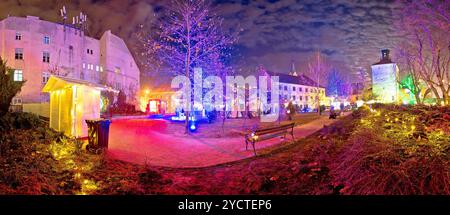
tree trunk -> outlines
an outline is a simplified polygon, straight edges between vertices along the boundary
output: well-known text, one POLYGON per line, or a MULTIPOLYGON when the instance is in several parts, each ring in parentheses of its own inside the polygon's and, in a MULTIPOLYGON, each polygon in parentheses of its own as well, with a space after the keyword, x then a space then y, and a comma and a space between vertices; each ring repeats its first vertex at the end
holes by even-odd
POLYGON ((440 106, 442 105, 441 101, 442 101, 437 90, 434 86, 431 85, 430 88, 434 95, 435 95, 436 99, 436 103, 439 107, 440 106))
POLYGON ((414 94, 416 100, 416 104, 422 104, 422 102, 420 98, 420 91, 416 90, 416 92, 414 94))
MULTIPOLYGON (((186 19, 187 37, 187 45, 186 64, 186 76, 190 81, 190 60, 191 54, 190 45, 190 22, 189 17, 188 15, 186 19)), ((189 121, 190 111, 192 107, 191 102, 192 104, 192 86, 188 86, 191 88, 191 91, 189 92, 191 95, 190 99, 187 101, 189 106, 187 111, 184 113, 186 113, 185 126, 185 133, 188 134, 189 132, 189 121)))

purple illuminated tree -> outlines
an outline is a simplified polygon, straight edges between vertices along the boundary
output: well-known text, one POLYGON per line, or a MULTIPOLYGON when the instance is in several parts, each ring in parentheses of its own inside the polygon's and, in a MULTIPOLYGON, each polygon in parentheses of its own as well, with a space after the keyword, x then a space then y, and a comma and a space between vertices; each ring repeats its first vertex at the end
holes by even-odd
POLYGON ((344 83, 343 84, 343 80, 342 76, 339 71, 335 68, 333 68, 330 73, 328 79, 327 89, 327 93, 328 95, 336 97, 341 95, 342 87, 344 83))
POLYGON ((436 98, 437 105, 450 105, 450 77, 449 73, 450 53, 450 5, 448 0, 423 0, 421 1, 404 1, 405 6, 400 14, 401 18, 399 19, 398 26, 407 33, 406 41, 400 44, 398 49, 402 52, 402 56, 409 65, 410 69, 417 78, 423 81, 436 98))
MULTIPOLYGON (((184 75, 193 81, 193 68, 198 67, 203 68, 204 76, 215 74, 221 77, 225 77, 231 70, 226 64, 227 59, 230 57, 231 49, 237 38, 239 31, 231 32, 225 32, 222 28, 223 19, 217 16, 213 11, 212 5, 209 1, 201 0, 173 0, 162 16, 157 20, 157 24, 151 28, 152 34, 143 42, 146 49, 146 54, 155 56, 162 67, 170 69, 173 74, 180 75, 184 75)), ((186 117, 186 129, 188 122, 188 117, 186 117)), ((193 101, 189 101, 192 108, 193 101)), ((188 111, 185 115, 189 116, 188 111)))

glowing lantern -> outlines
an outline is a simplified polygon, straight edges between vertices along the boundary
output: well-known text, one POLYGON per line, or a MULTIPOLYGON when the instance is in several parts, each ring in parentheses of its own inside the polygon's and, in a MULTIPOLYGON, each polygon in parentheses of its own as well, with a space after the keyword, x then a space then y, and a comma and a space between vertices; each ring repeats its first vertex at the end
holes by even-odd
POLYGON ((189 126, 189 130, 192 132, 195 132, 197 130, 197 126, 194 121, 191 121, 189 126))

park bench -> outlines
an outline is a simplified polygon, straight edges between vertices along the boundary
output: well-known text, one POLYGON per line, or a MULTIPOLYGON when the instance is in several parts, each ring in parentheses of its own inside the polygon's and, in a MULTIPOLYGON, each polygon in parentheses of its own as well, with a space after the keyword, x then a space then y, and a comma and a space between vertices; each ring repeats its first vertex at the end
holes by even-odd
POLYGON ((248 143, 251 143, 253 147, 254 154, 256 155, 255 143, 277 137, 281 137, 282 136, 285 138, 287 134, 290 134, 294 141, 293 129, 295 125, 295 123, 289 123, 291 124, 282 125, 274 127, 267 128, 257 129, 245 135, 246 151, 248 148, 248 143))

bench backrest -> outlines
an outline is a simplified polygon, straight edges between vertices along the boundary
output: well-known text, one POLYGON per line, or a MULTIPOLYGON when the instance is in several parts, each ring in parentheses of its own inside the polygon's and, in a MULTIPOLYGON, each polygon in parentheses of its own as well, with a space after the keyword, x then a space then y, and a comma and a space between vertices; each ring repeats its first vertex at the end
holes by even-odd
POLYGON ((295 123, 289 123, 291 124, 282 125, 274 127, 259 129, 256 130, 252 133, 255 133, 255 135, 262 135, 276 132, 288 130, 286 129, 292 129, 294 127, 295 123))

